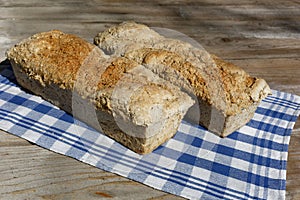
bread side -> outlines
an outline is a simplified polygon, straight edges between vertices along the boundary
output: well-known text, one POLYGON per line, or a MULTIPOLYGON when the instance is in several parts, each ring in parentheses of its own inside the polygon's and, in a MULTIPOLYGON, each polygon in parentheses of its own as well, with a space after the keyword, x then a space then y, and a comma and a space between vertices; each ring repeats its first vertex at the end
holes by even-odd
POLYGON ((95 42, 101 49, 108 50, 109 48, 111 54, 118 54, 144 65, 155 73, 186 91, 195 95, 199 105, 194 105, 189 111, 187 115, 192 121, 196 121, 203 125, 210 130, 224 137, 231 133, 248 122, 252 117, 260 101, 270 93, 270 89, 265 80, 252 77, 240 68, 213 55, 210 55, 201 49, 195 47, 188 43, 174 39, 164 37, 160 35, 155 38, 155 32, 144 25, 128 22, 98 34, 95 38, 95 42), (119 33, 127 29, 130 23, 130 31, 125 34, 119 33), (133 31, 134 27, 139 28, 137 32, 133 31), (148 33, 151 37, 142 38, 148 33), (140 34, 142 28, 144 35, 140 34))
POLYGON ((126 58, 108 57, 99 49, 75 36, 56 31, 52 31, 34 35, 30 38, 23 41, 8 51, 7 56, 10 61, 19 84, 37 94, 68 112, 73 114, 78 112, 77 108, 87 107, 91 112, 79 114, 79 118, 134 151, 141 154, 150 152, 175 134, 184 114, 193 103, 189 96, 157 76, 143 66, 126 58), (97 120, 97 124, 92 123, 97 120))

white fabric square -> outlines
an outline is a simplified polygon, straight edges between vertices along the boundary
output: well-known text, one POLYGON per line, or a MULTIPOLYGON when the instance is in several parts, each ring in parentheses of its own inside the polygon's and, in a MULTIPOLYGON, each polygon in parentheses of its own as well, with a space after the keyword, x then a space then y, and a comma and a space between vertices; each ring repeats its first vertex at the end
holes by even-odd
POLYGON ((57 122, 58 120, 58 119, 53 117, 49 115, 44 115, 40 118, 39 122, 41 122, 47 124, 47 126, 51 126, 57 122))
POLYGON ((67 154, 66 153, 71 147, 70 145, 63 142, 59 140, 58 140, 54 142, 50 149, 51 150, 56 151, 54 152, 59 152, 63 154, 67 154))
POLYGON ((13 126, 14 128, 15 124, 14 121, 2 120, 0 120, 0 125, 1 129, 9 131, 7 130, 10 130, 13 126))
POLYGON ((23 138, 28 140, 34 143, 43 135, 35 131, 29 130, 28 130, 23 134, 22 135, 23 138))
POLYGON ((98 156, 93 155, 88 152, 83 155, 85 156, 82 156, 81 161, 89 164, 93 166, 96 166, 97 164, 100 160, 98 156))
POLYGON ((143 183, 148 185, 152 185, 153 187, 157 189, 161 189, 165 184, 167 181, 166 179, 162 179, 158 178, 155 176, 148 176, 144 181, 143 183))
POLYGON ((227 181, 227 188, 229 188, 233 191, 228 191, 228 196, 233 195, 239 197, 240 197, 240 199, 244 198, 248 199, 244 196, 249 192, 247 192, 247 188, 248 184, 243 181, 240 181, 240 180, 229 177, 227 181), (240 194, 237 192, 242 191, 246 193, 244 194, 240 194))

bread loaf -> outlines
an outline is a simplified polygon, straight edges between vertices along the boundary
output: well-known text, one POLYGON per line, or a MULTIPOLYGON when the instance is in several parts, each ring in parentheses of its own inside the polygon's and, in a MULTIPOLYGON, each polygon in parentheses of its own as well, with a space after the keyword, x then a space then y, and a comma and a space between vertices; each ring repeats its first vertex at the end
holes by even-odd
POLYGON ((217 57, 209 54, 198 46, 176 39, 165 37, 144 25, 131 22, 125 22, 119 25, 114 26, 98 34, 94 39, 94 43, 101 49, 109 54, 114 55, 122 56, 143 65, 164 79, 179 87, 193 97, 196 103, 187 113, 187 118, 192 121, 200 124, 204 126, 209 130, 223 137, 228 135, 247 123, 252 117, 261 100, 270 94, 270 89, 267 83, 262 79, 252 77, 240 68, 217 57))
POLYGON ((134 151, 141 154, 150 152, 175 134, 184 115, 193 103, 191 98, 177 87, 162 79, 144 66, 124 57, 106 55, 97 47, 74 35, 68 34, 56 30, 51 32, 38 33, 14 46, 7 52, 7 56, 11 63, 17 80, 20 85, 54 104, 69 113, 80 119, 134 151))

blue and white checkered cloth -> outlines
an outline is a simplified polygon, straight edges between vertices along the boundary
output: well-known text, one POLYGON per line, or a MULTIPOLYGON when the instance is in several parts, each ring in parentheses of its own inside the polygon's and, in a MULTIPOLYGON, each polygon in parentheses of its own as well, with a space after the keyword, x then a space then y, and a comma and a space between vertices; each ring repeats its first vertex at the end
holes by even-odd
MULTIPOLYGON (((276 91, 261 103, 253 118, 248 124, 224 139, 220 138, 198 126, 192 126, 186 122, 182 122, 176 136, 150 154, 142 156, 134 153, 67 114, 39 97, 24 92, 15 84, 5 77, 0 76, 0 129, 28 140, 52 151, 72 157, 101 169, 115 173, 150 186, 157 189, 191 199, 285 199, 286 171, 288 148, 291 132, 296 120, 300 113, 300 97, 294 95, 276 91)), ((7 74, 11 74, 8 69, 7 74)))

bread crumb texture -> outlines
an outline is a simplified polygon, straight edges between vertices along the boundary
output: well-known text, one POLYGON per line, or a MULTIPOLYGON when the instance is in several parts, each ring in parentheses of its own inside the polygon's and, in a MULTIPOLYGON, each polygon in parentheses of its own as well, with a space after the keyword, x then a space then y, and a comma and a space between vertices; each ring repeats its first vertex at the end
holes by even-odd
POLYGON ((39 33, 34 35, 29 38, 22 41, 9 50, 7 54, 8 59, 17 66, 19 70, 28 75, 29 78, 36 80, 45 87, 51 86, 53 84, 58 85, 60 88, 73 91, 74 89, 84 98, 88 99, 95 104, 98 109, 106 110, 110 110, 110 97, 116 84, 125 72, 137 66, 137 63, 128 59, 119 57, 110 57, 105 55, 100 49, 77 36, 64 33, 58 30, 51 30, 53 31, 39 33))
POLYGON ((219 69, 225 92, 226 101, 227 109, 227 115, 234 115, 242 110, 247 108, 255 102, 251 98, 250 94, 251 94, 252 85, 255 83, 256 79, 255 77, 252 77, 240 68, 231 63, 225 61, 221 59, 214 55, 212 55, 212 58, 216 64, 219 69))
POLYGON ((189 62, 179 55, 175 53, 170 51, 157 49, 148 48, 144 48, 136 51, 130 52, 124 55, 129 59, 134 60, 140 64, 151 65, 162 65, 166 67, 170 67, 179 73, 188 83, 193 92, 197 96, 201 96, 203 100, 208 101, 210 97, 205 80, 204 80, 199 72, 197 72, 199 69, 195 67, 189 62))
MULTIPOLYGON (((103 106, 107 107, 107 98, 124 73, 140 64, 149 65, 162 65, 172 68, 180 74, 189 83, 194 94, 200 99, 210 103, 211 96, 208 82, 202 77, 203 73, 200 67, 194 66, 181 54, 166 50, 150 48, 144 48, 134 51, 125 53, 125 57, 119 57, 111 58, 109 62, 102 62, 93 58, 98 56, 99 58, 105 56, 100 50, 96 51, 96 55, 90 53, 97 47, 76 36, 71 34, 66 34, 58 30, 54 30, 48 32, 38 33, 29 38, 22 41, 7 52, 7 58, 22 67, 21 68, 29 77, 39 81, 43 85, 55 84, 64 89, 69 89, 73 90, 76 82, 79 69, 83 64, 87 67, 86 71, 94 71, 86 74, 80 87, 84 85, 87 88, 78 88, 82 90, 81 95, 93 97, 98 103, 99 98, 103 102, 103 106), (95 96, 92 92, 97 93, 97 90, 99 95, 95 96), (95 80, 95 74, 100 76, 95 80), (99 90, 106 91, 99 93, 99 90), (105 98, 100 95, 105 94, 105 98), (87 61, 94 64, 86 63, 87 61), (90 56, 92 58, 86 59, 90 56)), ((225 115, 233 115, 240 112, 254 103, 259 101, 271 92, 265 80, 252 77, 240 68, 217 57, 218 56, 210 55, 218 68, 225 96, 225 100, 226 106, 224 112, 225 115)), ((125 23, 107 30, 106 37, 110 34, 122 37, 120 33, 131 31, 146 29, 147 31, 152 30, 145 26, 133 23, 125 23)), ((105 37, 98 37, 99 40, 105 41, 105 37)), ((208 80, 214 80, 215 76, 208 80)), ((154 38, 156 34, 152 34, 154 38)), ((212 103, 217 105, 217 102, 212 103)))
POLYGON ((120 79, 121 79, 122 75, 138 65, 137 63, 125 58, 120 57, 116 57, 118 58, 113 59, 102 74, 100 80, 98 84, 98 88, 102 90, 104 89, 111 88, 115 87, 115 86, 120 79))
MULTIPOLYGON (((214 55, 211 55, 211 58, 215 63, 217 67, 224 91, 225 96, 226 110, 223 112, 227 115, 234 115, 249 107, 254 103, 261 100, 263 98, 269 93, 269 89, 266 83, 261 83, 262 87, 258 89, 256 98, 253 98, 253 91, 257 90, 257 83, 263 80, 251 76, 242 69, 232 64, 221 59, 214 55), (268 91, 264 91, 265 88, 268 91)), ((200 99, 211 104, 210 99, 211 94, 210 94, 208 86, 209 82, 205 81, 199 68, 188 61, 182 56, 176 53, 170 51, 150 48, 145 48, 129 52, 125 54, 125 57, 144 65, 163 65, 175 69, 175 71, 179 72, 182 77, 187 80, 195 95, 200 99)), ((213 76, 208 80, 212 81, 217 77, 213 76)))
MULTIPOLYGON (((152 29, 145 25, 128 21, 109 28, 103 32, 97 34, 93 42, 106 52, 128 58, 149 67, 155 72, 155 65, 163 65, 171 68, 190 84, 191 91, 201 100, 215 107, 220 110, 226 115, 235 115, 257 102, 259 102, 269 94, 271 93, 269 86, 264 80, 251 76, 242 69, 213 55, 209 54, 204 50, 197 48, 186 42, 179 40, 165 37, 156 32, 152 29)), ((183 87, 184 83, 176 80, 171 83, 179 83, 177 86, 183 87)), ((165 71, 157 73, 161 76, 167 77, 165 71)))
POLYGON ((29 38, 22 41, 7 52, 8 59, 21 66, 23 71, 29 75, 29 77, 40 80, 42 85, 53 83, 53 84, 57 84, 62 88, 72 88, 76 78, 77 72, 85 59, 95 46, 74 35, 70 34, 66 34, 57 30, 52 31, 39 33, 34 35, 29 38))

